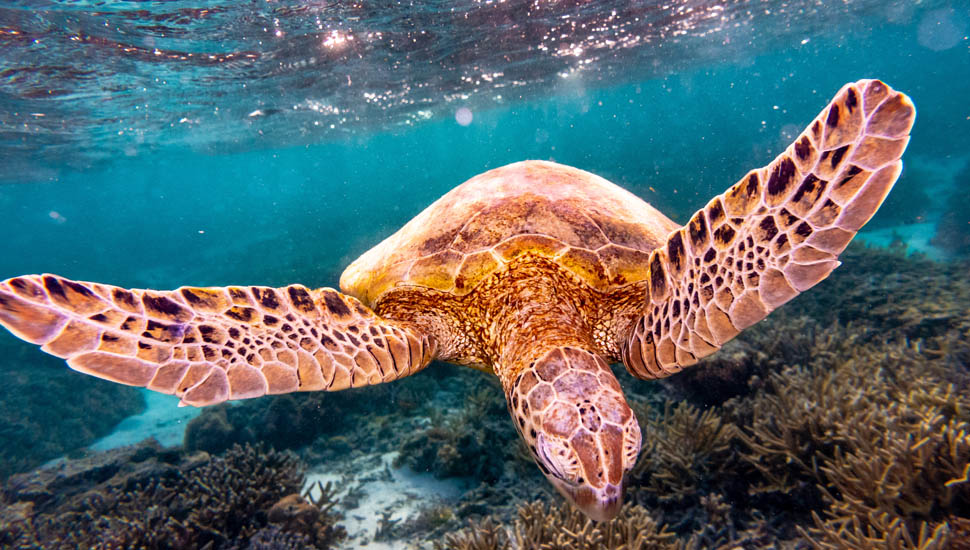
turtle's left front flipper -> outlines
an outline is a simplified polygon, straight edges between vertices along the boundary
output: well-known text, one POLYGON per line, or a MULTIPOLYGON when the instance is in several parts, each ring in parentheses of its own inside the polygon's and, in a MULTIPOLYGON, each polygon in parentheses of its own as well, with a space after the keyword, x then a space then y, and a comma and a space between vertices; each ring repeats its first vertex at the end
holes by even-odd
POLYGON ((900 158, 907 145, 916 110, 909 98, 877 80, 863 80, 846 85, 800 136, 767 167, 751 171, 743 179, 694 215, 687 225, 669 235, 665 245, 652 252, 649 261, 649 293, 642 316, 632 325, 621 344, 622 359, 630 372, 639 378, 656 378, 672 374, 719 349, 742 330, 766 317, 770 312, 827 277, 839 263, 837 257, 864 224, 872 217, 900 174, 902 164, 900 158))
POLYGON ((355 299, 328 288, 313 290, 297 285, 277 289, 265 287, 183 287, 174 291, 131 290, 100 284, 73 281, 53 275, 35 275, 12 278, 0 283, 0 323, 21 339, 40 345, 44 351, 67 360, 72 369, 113 381, 179 396, 185 405, 204 406, 229 400, 300 391, 330 391, 385 382, 409 375, 428 365, 434 354, 433 344, 417 328, 382 319, 355 299))

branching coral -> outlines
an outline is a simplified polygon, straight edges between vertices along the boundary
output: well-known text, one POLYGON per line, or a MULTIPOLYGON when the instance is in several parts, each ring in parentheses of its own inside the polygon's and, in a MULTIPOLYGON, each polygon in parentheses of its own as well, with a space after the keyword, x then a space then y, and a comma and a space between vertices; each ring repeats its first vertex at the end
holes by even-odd
POLYGON ((147 448, 132 456, 137 462, 137 467, 111 462, 105 472, 98 472, 99 464, 93 463, 90 471, 72 477, 78 483, 95 478, 95 484, 69 498, 72 492, 65 482, 52 475, 45 484, 49 489, 38 490, 39 485, 27 482, 8 488, 6 497, 12 506, 27 506, 29 510, 19 522, 9 522, 0 529, 0 540, 8 541, 12 547, 115 549, 128 548, 164 549, 187 548, 233 548, 267 528, 276 518, 278 529, 298 535, 312 544, 308 548, 327 548, 343 536, 342 530, 334 526, 337 517, 330 512, 329 493, 325 498, 307 502, 297 495, 303 478, 301 465, 293 456, 236 446, 223 456, 209 457, 203 453, 186 457, 147 448), (285 514, 287 507, 301 511, 295 516, 285 514), (59 498, 38 499, 42 494, 58 494, 59 498))
POLYGON ((725 542, 741 519, 736 517, 742 508, 734 509, 724 503, 724 494, 736 492, 738 457, 734 447, 736 442, 736 427, 723 419, 715 409, 709 408, 703 411, 685 402, 675 404, 668 400, 660 414, 640 403, 634 402, 633 407, 638 414, 643 434, 643 444, 640 461, 629 474, 629 499, 653 509, 658 508, 663 510, 665 520, 682 533, 694 533, 699 541, 711 546, 715 543, 725 542))
POLYGON ((813 537, 802 531, 816 550, 950 550, 950 533, 947 524, 939 524, 935 528, 925 522, 921 522, 915 535, 911 533, 912 529, 899 517, 883 512, 862 520, 857 516, 850 516, 837 520, 823 521, 816 515, 817 528, 813 537))
POLYGON ((816 518, 816 528, 806 531, 818 548, 877 549, 943 548, 949 532, 946 522, 970 507, 970 424, 970 398, 943 380, 949 375, 944 360, 929 360, 911 345, 862 343, 854 331, 832 330, 817 340, 811 366, 790 368, 769 378, 769 391, 732 405, 738 419, 751 418, 742 436, 749 449, 744 457, 762 473, 767 482, 763 490, 800 494, 799 499, 823 510, 816 518))
POLYGON ((653 493, 659 502, 698 499, 701 486, 713 484, 715 479, 721 477, 730 469, 733 458, 731 444, 735 436, 734 425, 725 422, 714 409, 700 410, 684 401, 676 405, 668 400, 662 414, 653 414, 636 405, 643 433, 642 458, 630 473, 631 483, 646 491, 653 493))
POLYGON ((644 508, 637 506, 628 506, 612 521, 601 523, 594 522, 570 505, 553 506, 536 501, 519 507, 518 517, 512 526, 504 527, 489 518, 461 532, 447 536, 443 544, 438 543, 434 546, 439 550, 509 550, 513 549, 562 550, 679 550, 685 547, 674 534, 653 520, 644 508))
POLYGON ((873 417, 885 411, 871 411, 862 421, 850 424, 846 431, 852 442, 848 450, 837 448, 832 457, 825 457, 819 468, 827 485, 822 487, 830 508, 823 514, 824 520, 816 516, 817 527, 811 537, 833 544, 838 541, 843 547, 862 550, 875 548, 900 549, 946 548, 950 538, 949 520, 961 510, 965 513, 970 505, 970 424, 953 416, 948 405, 958 403, 950 387, 943 391, 928 395, 917 389, 887 410, 885 419, 873 417), (850 545, 845 539, 857 541, 850 545))

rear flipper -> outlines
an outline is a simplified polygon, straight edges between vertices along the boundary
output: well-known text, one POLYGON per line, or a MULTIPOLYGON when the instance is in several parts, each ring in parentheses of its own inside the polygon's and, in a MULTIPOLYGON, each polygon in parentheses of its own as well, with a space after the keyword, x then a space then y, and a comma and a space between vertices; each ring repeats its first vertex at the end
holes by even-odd
POLYGON ((872 217, 899 176, 902 165, 900 158, 907 145, 916 110, 909 98, 877 80, 862 80, 845 86, 796 141, 767 167, 753 171, 691 218, 688 224, 670 235, 665 246, 654 251, 650 258, 649 295, 643 316, 635 323, 622 347, 622 360, 633 375, 645 379, 662 377, 676 372, 715 351, 747 327, 766 317, 772 311, 822 280, 839 264, 837 257, 864 224, 872 217))
POLYGON ((265 287, 181 288, 175 291, 128 290, 101 284, 72 281, 53 275, 15 277, 0 283, 0 323, 21 339, 41 346, 44 351, 67 360, 72 369, 102 378, 178 396, 184 405, 203 406, 229 400, 300 391, 331 391, 389 381, 415 373, 430 362, 434 352, 428 338, 413 328, 382 319, 355 299, 331 289, 310 290, 297 284, 278 289, 265 287))

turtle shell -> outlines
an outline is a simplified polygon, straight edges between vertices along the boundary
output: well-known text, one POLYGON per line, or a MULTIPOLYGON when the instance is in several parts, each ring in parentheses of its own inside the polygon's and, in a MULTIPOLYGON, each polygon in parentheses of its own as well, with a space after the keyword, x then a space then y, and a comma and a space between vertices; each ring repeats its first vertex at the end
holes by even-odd
POLYGON ((471 292, 480 282, 525 252, 548 258, 577 275, 594 289, 602 290, 643 280, 647 276, 648 254, 663 243, 668 235, 680 226, 631 193, 602 178, 582 170, 546 161, 524 161, 485 172, 452 189, 396 232, 349 265, 340 279, 341 289, 373 307, 382 295, 398 285, 419 285, 460 296, 471 292))

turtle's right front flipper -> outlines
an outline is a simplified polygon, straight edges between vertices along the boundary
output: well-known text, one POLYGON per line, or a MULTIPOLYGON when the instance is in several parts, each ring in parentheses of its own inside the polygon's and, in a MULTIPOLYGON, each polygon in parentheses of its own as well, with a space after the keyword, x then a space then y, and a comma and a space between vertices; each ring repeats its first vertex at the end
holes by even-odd
POLYGON ((8 279, 0 284, 0 323, 18 337, 41 346, 43 350, 66 360, 73 369, 109 380, 179 396, 185 405, 204 406, 224 401, 299 391, 330 391, 384 382, 407 376, 426 366, 434 356, 433 344, 415 328, 382 319, 355 299, 331 289, 310 290, 297 284, 277 289, 265 287, 183 287, 175 291, 128 290, 101 284, 71 281, 54 275, 33 275, 8 279))
POLYGON ((768 166, 748 173, 742 180, 697 212, 686 225, 669 235, 665 245, 652 252, 649 261, 649 293, 642 316, 634 323, 621 345, 623 361, 631 373, 640 378, 657 378, 671 374, 712 353, 747 327, 765 318, 771 311, 823 280, 839 263, 836 259, 862 226, 872 217, 900 174, 902 164, 900 158, 907 145, 916 110, 909 98, 877 80, 862 80, 845 86, 793 144, 768 166))

